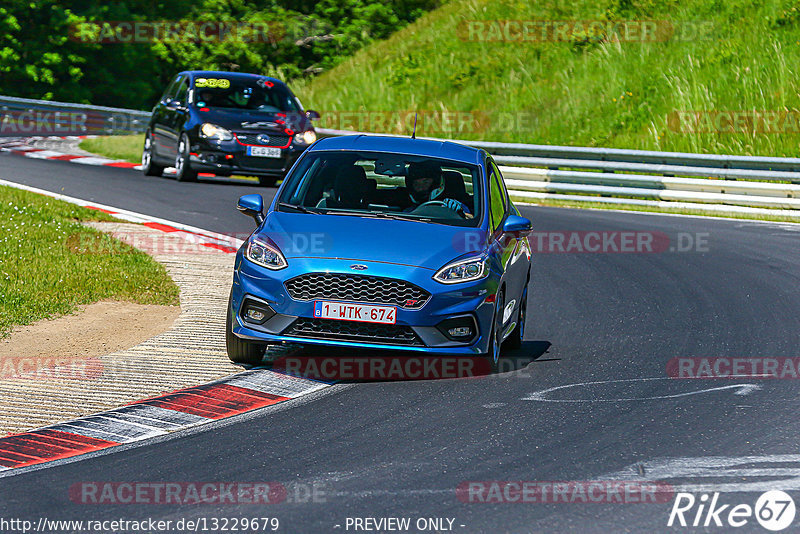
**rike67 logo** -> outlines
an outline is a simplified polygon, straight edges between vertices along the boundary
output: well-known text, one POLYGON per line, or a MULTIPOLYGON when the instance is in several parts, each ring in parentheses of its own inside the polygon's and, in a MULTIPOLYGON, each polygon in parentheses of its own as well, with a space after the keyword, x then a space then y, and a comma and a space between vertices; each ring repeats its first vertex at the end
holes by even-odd
POLYGON ((677 494, 666 526, 673 526, 710 527, 710 526, 739 528, 751 522, 753 518, 764 528, 771 531, 781 531, 792 525, 796 512, 794 500, 785 492, 778 490, 772 490, 764 493, 757 499, 754 506, 742 503, 736 505, 719 503, 720 493, 715 493, 711 496, 703 493, 698 499, 694 494, 681 492, 677 494))

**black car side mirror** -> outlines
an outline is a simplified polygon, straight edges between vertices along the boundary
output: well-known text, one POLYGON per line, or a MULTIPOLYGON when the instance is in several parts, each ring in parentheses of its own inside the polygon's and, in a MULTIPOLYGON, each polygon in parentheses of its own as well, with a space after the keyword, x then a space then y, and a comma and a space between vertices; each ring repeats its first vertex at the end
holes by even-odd
POLYGON ((320 119, 320 115, 317 111, 313 110, 307 110, 306 112, 306 116, 311 120, 315 120, 320 119))

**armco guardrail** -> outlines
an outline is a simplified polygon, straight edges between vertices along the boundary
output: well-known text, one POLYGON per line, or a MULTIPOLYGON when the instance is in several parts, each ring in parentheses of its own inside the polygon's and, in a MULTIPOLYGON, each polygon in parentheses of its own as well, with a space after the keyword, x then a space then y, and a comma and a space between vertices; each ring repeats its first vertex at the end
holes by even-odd
MULTIPOLYGON (((489 142, 485 141, 451 140, 455 142, 484 149, 495 156, 512 156, 536 158, 558 158, 577 163, 577 160, 589 160, 595 162, 629 163, 680 166, 708 167, 720 169, 747 169, 789 171, 800 171, 800 158, 781 158, 666 152, 605 148, 489 142)), ((317 130, 328 136, 355 134, 360 132, 337 130, 317 130)))
MULTIPOLYGON (((493 154, 500 167, 512 196, 524 199, 558 199, 642 205, 670 201, 675 206, 738 212, 746 211, 765 212, 771 210, 782 215, 800 216, 800 158, 777 158, 666 152, 455 140, 459 143, 484 149, 493 154)), ((146 129, 150 112, 0 96, 0 136, 67 135, 140 133, 146 129), (76 121, 78 130, 45 132, 25 130, 2 131, 3 124, 30 125, 31 120, 43 125, 57 125, 57 121, 76 121)), ((318 136, 325 137, 364 133, 317 128, 318 136)))
POLYGON ((45 136, 89 135, 111 135, 141 133, 145 131, 150 117, 150 112, 107 107, 0 96, 0 137, 45 136))
MULTIPOLYGON (((458 140, 462 144, 483 148, 494 155, 512 196, 525 199, 557 199, 641 205, 651 201, 654 205, 664 201, 693 204, 704 209, 712 205, 715 211, 725 211, 725 206, 736 206, 729 211, 759 211, 765 208, 778 210, 785 215, 800 216, 800 165, 800 158, 774 158, 644 151, 616 149, 517 144, 458 140)), ((337 130, 317 129, 322 137, 359 133, 337 130)))

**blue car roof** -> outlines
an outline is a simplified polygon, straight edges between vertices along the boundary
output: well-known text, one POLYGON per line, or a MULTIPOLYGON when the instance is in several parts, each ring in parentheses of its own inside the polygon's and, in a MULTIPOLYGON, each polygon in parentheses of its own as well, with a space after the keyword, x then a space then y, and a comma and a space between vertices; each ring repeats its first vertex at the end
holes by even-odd
POLYGON ((351 150, 356 151, 387 152, 439 158, 480 165, 483 161, 483 150, 448 141, 440 141, 425 139, 413 139, 406 137, 367 135, 359 134, 321 139, 311 147, 309 151, 351 150))

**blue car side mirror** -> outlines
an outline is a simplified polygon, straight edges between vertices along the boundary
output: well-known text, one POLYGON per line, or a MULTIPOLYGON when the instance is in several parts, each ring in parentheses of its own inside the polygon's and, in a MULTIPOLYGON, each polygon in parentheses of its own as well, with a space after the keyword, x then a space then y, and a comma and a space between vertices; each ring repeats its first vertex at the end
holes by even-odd
POLYGON ((239 198, 237 205, 237 209, 242 213, 253 218, 258 225, 264 222, 263 207, 263 197, 259 194, 248 194, 239 198))
POLYGON ((529 219, 513 214, 508 216, 503 226, 503 231, 506 233, 525 233, 530 232, 532 228, 532 224, 529 219))

